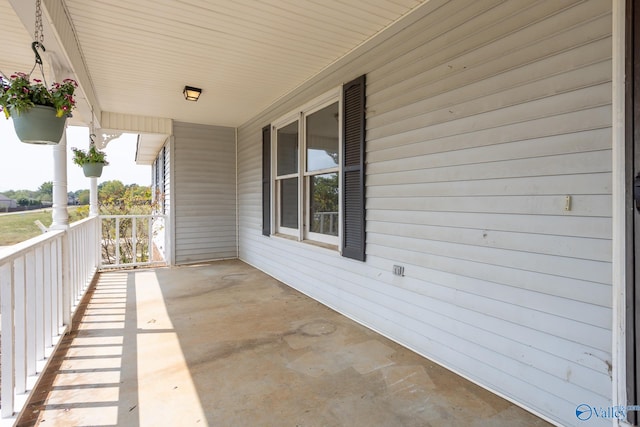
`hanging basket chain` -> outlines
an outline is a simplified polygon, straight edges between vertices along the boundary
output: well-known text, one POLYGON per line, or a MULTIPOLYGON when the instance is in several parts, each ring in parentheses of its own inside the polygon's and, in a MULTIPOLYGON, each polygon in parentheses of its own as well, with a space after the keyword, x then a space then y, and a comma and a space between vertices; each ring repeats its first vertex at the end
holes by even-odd
POLYGON ((95 142, 96 134, 95 136, 94 116, 94 110, 92 105, 91 107, 91 116, 90 127, 89 144, 89 148, 96 145, 95 142))
POLYGON ((44 44, 44 36, 42 16, 41 0, 36 0, 36 6, 34 30, 34 40, 32 44, 32 50, 34 51, 35 59, 34 65, 28 75, 30 80, 32 74, 36 67, 38 67, 42 76, 45 87, 47 86, 46 78, 43 67, 43 63, 37 48, 40 48, 43 52, 46 51, 44 44))
POLYGON ((44 36, 42 18, 41 0, 36 0, 36 7, 34 37, 34 41, 39 42, 41 45, 44 41, 44 36))
MULTIPOLYGON (((28 74, 29 80, 31 76, 37 65, 38 66, 42 75, 45 86, 47 86, 46 79, 44 72, 42 60, 37 50, 39 47, 43 52, 46 51, 43 43, 44 41, 44 37, 42 17, 41 0, 36 0, 36 7, 34 31, 34 41, 32 44, 32 49, 35 55, 35 62, 33 67, 28 74)), ((9 82, 9 76, 0 69, 0 77, 9 82)))

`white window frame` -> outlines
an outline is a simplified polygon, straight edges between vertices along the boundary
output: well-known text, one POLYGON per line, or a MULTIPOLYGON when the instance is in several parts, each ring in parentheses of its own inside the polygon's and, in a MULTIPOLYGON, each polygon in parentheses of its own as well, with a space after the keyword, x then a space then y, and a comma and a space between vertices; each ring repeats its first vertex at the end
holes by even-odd
POLYGON ((342 156, 343 140, 342 119, 343 111, 342 88, 339 87, 325 93, 299 108, 284 115, 272 123, 271 132, 271 149, 272 185, 273 202, 272 209, 272 230, 275 230, 275 235, 284 235, 299 241, 316 242, 334 246, 340 250, 342 231, 342 217, 343 213, 342 198, 342 156), (338 150, 339 154, 338 166, 317 171, 307 172, 306 157, 306 117, 337 102, 338 104, 338 150), (338 173, 338 191, 339 195, 338 222, 338 236, 332 236, 310 231, 310 192, 310 177, 327 173, 338 173), (298 120, 298 169, 295 174, 277 176, 277 164, 278 130, 298 120), (298 177, 298 228, 296 229, 280 226, 280 216, 281 194, 279 180, 298 177))

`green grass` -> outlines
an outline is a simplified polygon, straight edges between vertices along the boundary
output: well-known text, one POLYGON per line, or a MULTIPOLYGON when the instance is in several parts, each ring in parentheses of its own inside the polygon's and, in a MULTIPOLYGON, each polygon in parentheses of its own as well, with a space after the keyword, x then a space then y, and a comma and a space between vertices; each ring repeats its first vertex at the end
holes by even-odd
MULTIPOLYGON (((35 212, 29 212, 29 211, 11 214, 0 214, 0 246, 9 246, 24 241, 42 234, 42 233, 35 223, 36 220, 40 220, 47 227, 51 225, 52 221, 51 209, 47 209, 35 212)), ((87 216, 88 212, 88 207, 69 207, 68 209, 71 223, 87 216)))

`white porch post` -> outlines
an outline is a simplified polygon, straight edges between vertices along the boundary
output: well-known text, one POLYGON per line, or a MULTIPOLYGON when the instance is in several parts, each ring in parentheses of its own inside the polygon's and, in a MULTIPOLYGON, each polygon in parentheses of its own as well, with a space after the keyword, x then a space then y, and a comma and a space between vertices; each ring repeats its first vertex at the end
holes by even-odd
POLYGON ((95 216, 99 215, 98 201, 98 197, 97 178, 93 176, 90 180, 90 215, 95 216))
MULTIPOLYGON (((612 310, 613 314, 612 337, 612 405, 617 406, 624 406, 634 403, 628 401, 627 391, 626 350, 626 313, 625 309, 626 301, 626 255, 627 251, 626 240, 626 216, 625 207, 626 175, 625 131, 626 127, 625 118, 625 72, 626 58, 625 45, 626 30, 625 26, 626 12, 626 0, 613 0, 612 59, 612 78, 613 82, 612 101, 612 194, 613 198, 612 211, 613 226, 612 263, 612 310)), ((631 426, 624 420, 614 419, 612 425, 617 426, 631 426)))
POLYGON ((67 208, 68 201, 67 190, 67 163, 66 148, 67 144, 66 137, 66 128, 59 144, 53 146, 54 171, 53 184, 53 201, 52 222, 51 229, 68 229, 69 223, 69 218, 67 208))

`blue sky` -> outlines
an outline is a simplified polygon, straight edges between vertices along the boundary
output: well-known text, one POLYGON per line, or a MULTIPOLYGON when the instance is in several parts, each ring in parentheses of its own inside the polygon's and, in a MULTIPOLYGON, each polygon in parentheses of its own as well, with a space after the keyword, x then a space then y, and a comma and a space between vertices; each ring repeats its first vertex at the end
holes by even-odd
MULTIPOLYGON (((15 134, 11 120, 5 120, 4 115, 0 117, 0 192, 11 190, 37 190, 42 183, 48 181, 53 181, 53 146, 47 146, 27 144, 20 142, 15 134)), ((119 180, 126 184, 150 185, 151 177, 151 166, 137 166, 134 161, 136 148, 137 134, 124 134, 119 138, 111 141, 105 150, 110 164, 104 168, 102 177, 98 179, 98 183, 111 180, 119 180)), ((89 142, 89 128, 69 126, 67 130, 67 171, 68 191, 75 191, 81 189, 88 189, 90 185, 89 178, 85 178, 81 168, 71 162, 71 146, 87 150, 89 142)))

